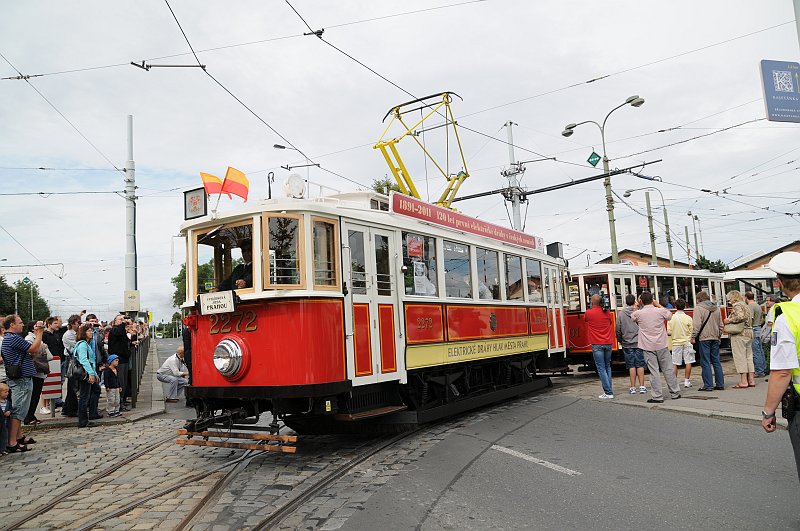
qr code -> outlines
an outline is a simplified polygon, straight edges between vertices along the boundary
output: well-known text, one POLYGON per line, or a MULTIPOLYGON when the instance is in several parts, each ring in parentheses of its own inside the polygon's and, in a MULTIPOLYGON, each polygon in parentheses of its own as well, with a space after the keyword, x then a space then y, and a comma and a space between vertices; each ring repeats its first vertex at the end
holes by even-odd
POLYGON ((773 78, 775 90, 779 92, 794 92, 794 89, 792 79, 791 72, 787 71, 781 71, 773 70, 773 78))

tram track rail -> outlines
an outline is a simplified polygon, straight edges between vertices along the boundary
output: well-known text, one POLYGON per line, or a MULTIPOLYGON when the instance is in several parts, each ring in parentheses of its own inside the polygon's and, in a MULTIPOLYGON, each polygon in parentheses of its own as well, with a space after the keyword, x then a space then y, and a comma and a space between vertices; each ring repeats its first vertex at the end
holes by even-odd
POLYGON ((57 498, 47 503, 43 504, 28 512, 2 527, 2 531, 11 531, 19 528, 24 524, 31 520, 40 516, 51 510, 61 503, 88 487, 98 480, 106 477, 115 472, 124 466, 147 454, 168 442, 174 441, 174 436, 171 435, 160 439, 144 448, 128 456, 113 463, 109 466, 85 479, 81 480, 69 487, 63 492, 57 493, 57 498))

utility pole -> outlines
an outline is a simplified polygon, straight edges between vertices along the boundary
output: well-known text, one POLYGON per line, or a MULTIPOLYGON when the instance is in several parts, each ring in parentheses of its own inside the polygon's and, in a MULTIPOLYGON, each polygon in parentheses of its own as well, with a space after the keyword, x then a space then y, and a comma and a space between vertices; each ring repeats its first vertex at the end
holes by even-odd
POLYGON ((662 196, 662 202, 664 219, 666 231, 666 240, 668 248, 669 256, 669 261, 670 267, 674 267, 672 244, 670 233, 669 221, 668 220, 668 215, 666 207, 662 196))
POLYGON ((654 232, 653 221, 651 206, 649 191, 645 191, 647 213, 651 246, 652 262, 657 264, 658 262, 656 251, 655 234, 654 232))
POLYGON ((704 257, 708 257, 707 256, 705 252, 701 225, 698 217, 695 214, 694 219, 696 220, 697 224, 697 228, 700 235, 700 248, 704 257))
POLYGON ((797 33, 798 37, 798 41, 800 44, 800 0, 794 0, 793 2, 794 6, 795 18, 797 33))
POLYGON ((125 177, 124 175, 125 187, 124 196, 126 203, 126 243, 125 266, 125 291, 138 290, 137 265, 136 234, 136 223, 135 164, 133 158, 133 116, 128 114, 127 121, 127 143, 128 159, 125 166, 125 177))
POLYGON ((13 312, 17 315, 19 315, 18 304, 18 293, 16 289, 15 288, 14 297, 14 302, 15 312, 13 312))
POLYGON ((687 251, 687 260, 689 264, 690 269, 692 268, 691 257, 691 250, 689 242, 689 237, 688 226, 684 225, 685 231, 685 239, 687 251))
POLYGON ((521 196, 517 177, 521 172, 521 165, 516 163, 515 159, 513 142, 512 125, 518 125, 511 121, 507 121, 505 125, 507 129, 509 157, 509 161, 510 165, 509 169, 504 171, 503 175, 509 179, 509 193, 512 204, 512 221, 513 229, 520 231, 522 230, 520 207, 520 198, 521 196))

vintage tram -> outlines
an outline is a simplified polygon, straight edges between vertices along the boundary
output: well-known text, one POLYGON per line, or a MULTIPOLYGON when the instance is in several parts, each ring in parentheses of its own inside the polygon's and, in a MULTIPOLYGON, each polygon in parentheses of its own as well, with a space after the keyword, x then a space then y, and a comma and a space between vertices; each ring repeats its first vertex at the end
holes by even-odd
POLYGON ((364 424, 378 418, 406 423, 424 422, 549 385, 549 378, 537 378, 537 367, 564 356, 566 346, 562 299, 565 262, 553 244, 549 255, 540 238, 491 224, 395 192, 390 197, 366 191, 309 199, 287 197, 256 201, 235 211, 209 215, 187 222, 180 228, 187 241, 186 324, 192 336, 192 385, 186 390, 198 413, 186 428, 199 432, 213 424, 249 422, 263 414, 272 415, 272 428, 284 423, 302 433, 364 424))
MULTIPOLYGON (((708 293, 711 301, 720 306, 724 319, 727 312, 723 287, 723 274, 706 271, 622 263, 618 264, 599 264, 570 270, 570 277, 566 283, 565 303, 567 334, 567 362, 592 367, 593 363, 585 316, 586 310, 590 308, 592 295, 598 294, 605 298, 613 319, 616 323, 616 311, 625 307, 625 297, 629 294, 637 296, 644 291, 650 291, 663 307, 671 308, 677 298, 686 300, 686 313, 691 315, 695 304, 695 294, 702 290, 708 293)), ((623 359, 620 347, 615 338, 613 346, 615 362, 623 359)))
POLYGON ((781 297, 785 296, 777 282, 777 276, 771 269, 765 268, 750 270, 737 270, 729 271, 724 273, 724 284, 726 293, 732 290, 737 290, 744 294, 745 292, 749 291, 753 292, 756 302, 763 305, 767 296, 781 297))

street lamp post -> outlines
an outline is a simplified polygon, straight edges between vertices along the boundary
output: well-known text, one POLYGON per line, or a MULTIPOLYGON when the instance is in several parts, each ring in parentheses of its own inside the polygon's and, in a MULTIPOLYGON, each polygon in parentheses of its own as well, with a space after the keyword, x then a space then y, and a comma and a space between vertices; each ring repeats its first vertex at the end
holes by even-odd
POLYGON ((699 218, 690 211, 686 214, 692 219, 694 236, 695 250, 695 255, 698 256, 702 255, 705 256, 704 250, 703 248, 701 254, 701 249, 698 245, 698 237, 697 235, 699 222, 699 218))
MULTIPOLYGON (((658 192, 662 202, 662 208, 664 215, 664 220, 669 257, 670 268, 674 266, 674 263, 671 238, 667 211, 663 195, 659 189, 654 187, 643 187, 645 188, 629 189, 624 193, 624 197, 630 197, 633 192, 644 190, 652 190, 658 192)), ((650 229, 654 258, 655 261, 655 239, 652 226, 652 217, 650 213, 649 192, 646 192, 648 210, 648 214, 650 217, 650 229)))
POLYGON ((634 107, 639 107, 644 104, 645 100, 637 95, 628 98, 621 104, 609 111, 605 118, 601 124, 591 120, 566 125, 562 135, 567 138, 572 135, 576 127, 587 123, 591 123, 597 126, 600 130, 603 149, 603 168, 605 176, 604 183, 610 235, 612 256, 612 263, 619 263, 618 249, 617 247, 613 201, 609 165, 609 160, 607 156, 604 133, 606 123, 609 117, 613 112, 626 105, 630 105, 634 107))

